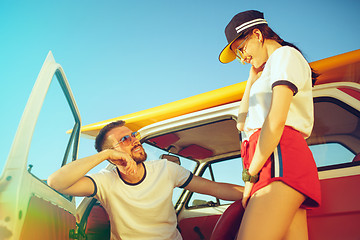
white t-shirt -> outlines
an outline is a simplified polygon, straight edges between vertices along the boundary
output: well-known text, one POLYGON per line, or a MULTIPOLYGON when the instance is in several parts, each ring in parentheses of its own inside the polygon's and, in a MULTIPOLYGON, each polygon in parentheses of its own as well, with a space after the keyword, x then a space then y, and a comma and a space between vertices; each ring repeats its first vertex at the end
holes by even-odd
POLYGON ((138 184, 131 184, 124 181, 116 168, 112 170, 104 170, 89 176, 95 181, 96 193, 95 197, 99 200, 109 215, 111 227, 111 239, 134 240, 154 239, 158 240, 163 239, 173 239, 177 240, 182 238, 177 228, 177 219, 172 201, 173 189, 176 187, 185 187, 192 179, 192 173, 186 169, 172 162, 162 159, 163 160, 148 161, 144 162, 145 172, 144 177, 138 184))
POLYGON ((250 91, 248 115, 245 124, 245 131, 248 137, 258 129, 262 127, 270 108, 272 96, 272 88, 277 85, 288 85, 294 92, 294 96, 292 100, 285 125, 290 126, 302 133, 305 139, 310 136, 313 126, 313 121, 314 117, 313 112, 312 83, 311 70, 308 63, 299 51, 294 48, 287 46, 283 46, 274 51, 266 63, 261 77, 256 81, 253 84, 250 91))

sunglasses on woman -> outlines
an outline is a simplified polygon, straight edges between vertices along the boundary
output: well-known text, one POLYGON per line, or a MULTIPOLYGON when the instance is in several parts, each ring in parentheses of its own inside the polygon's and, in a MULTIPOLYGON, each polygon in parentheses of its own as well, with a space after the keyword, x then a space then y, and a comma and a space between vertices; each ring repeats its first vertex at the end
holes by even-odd
POLYGON ((243 50, 245 43, 245 42, 249 37, 248 35, 238 46, 235 50, 236 51, 234 51, 238 60, 243 64, 245 64, 244 59, 245 61, 245 57, 243 51, 243 50))

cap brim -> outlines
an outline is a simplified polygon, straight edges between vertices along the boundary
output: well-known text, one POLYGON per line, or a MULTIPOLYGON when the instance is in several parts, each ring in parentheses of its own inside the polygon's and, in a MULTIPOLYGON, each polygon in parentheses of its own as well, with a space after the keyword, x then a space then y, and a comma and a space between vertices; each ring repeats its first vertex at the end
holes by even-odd
POLYGON ((228 44, 222 51, 219 56, 219 61, 222 63, 228 63, 234 60, 235 60, 236 56, 234 53, 230 48, 230 45, 232 44, 228 44))
POLYGON ((241 34, 238 36, 224 48, 221 52, 219 56, 219 61, 223 63, 228 63, 236 59, 236 55, 235 54, 230 48, 231 44, 238 39, 241 35, 241 34))

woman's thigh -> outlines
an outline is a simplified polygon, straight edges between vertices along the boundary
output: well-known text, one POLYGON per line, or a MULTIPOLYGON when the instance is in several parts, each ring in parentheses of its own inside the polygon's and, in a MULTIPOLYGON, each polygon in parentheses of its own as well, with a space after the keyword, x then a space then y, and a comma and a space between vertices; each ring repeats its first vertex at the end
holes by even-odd
POLYGON ((297 211, 305 199, 304 195, 303 195, 297 191, 280 181, 276 181, 259 190, 251 197, 247 206, 245 212, 239 231, 238 238, 242 240, 253 239, 259 240, 264 239, 268 240, 275 239, 282 239, 285 235, 297 211))
POLYGON ((288 229, 283 239, 286 240, 308 240, 308 231, 307 222, 306 209, 299 208, 296 212, 291 224, 288 229))

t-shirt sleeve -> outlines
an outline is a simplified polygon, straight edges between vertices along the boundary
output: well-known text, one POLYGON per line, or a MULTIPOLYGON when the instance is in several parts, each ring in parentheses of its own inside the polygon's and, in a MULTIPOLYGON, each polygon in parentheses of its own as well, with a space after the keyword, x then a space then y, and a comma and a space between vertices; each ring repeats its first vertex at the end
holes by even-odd
POLYGON ((92 182, 94 186, 94 192, 90 195, 86 197, 94 197, 97 193, 97 185, 95 181, 92 177, 88 176, 84 176, 88 178, 92 181, 92 182))
POLYGON ((282 47, 273 53, 271 60, 271 75, 270 79, 272 86, 272 88, 279 85, 285 85, 289 87, 293 91, 294 95, 305 85, 304 79, 307 79, 307 75, 305 75, 309 73, 309 65, 300 52, 294 48, 290 47, 282 47))
POLYGON ((172 179, 174 183, 174 187, 178 187, 183 188, 187 186, 190 182, 192 180, 193 176, 192 172, 191 172, 185 168, 175 163, 168 161, 167 162, 167 166, 169 173, 169 177, 172 178, 172 179))
POLYGON ((106 184, 108 181, 106 181, 107 174, 105 173, 109 170, 101 170, 100 172, 92 174, 87 175, 86 177, 90 178, 93 181, 95 189, 94 192, 90 197, 94 197, 100 201, 104 200, 105 195, 104 197, 103 189, 108 187, 110 186, 106 186, 106 184), (102 185, 104 185, 105 183, 105 186, 102 185))

